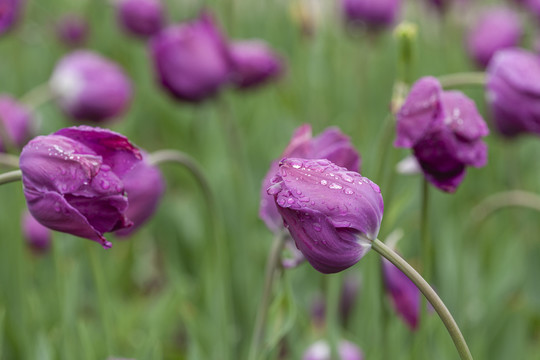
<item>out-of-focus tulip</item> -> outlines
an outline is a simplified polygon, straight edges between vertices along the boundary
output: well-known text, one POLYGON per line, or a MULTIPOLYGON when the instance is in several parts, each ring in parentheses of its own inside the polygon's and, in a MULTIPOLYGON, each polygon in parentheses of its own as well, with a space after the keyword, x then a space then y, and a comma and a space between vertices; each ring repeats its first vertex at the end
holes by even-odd
POLYGON ((56 28, 58 37, 61 42, 66 45, 71 47, 75 47, 80 46, 85 44, 88 36, 88 24, 86 20, 82 17, 78 15, 74 14, 68 14, 61 18, 58 22, 56 28))
POLYGON ((125 31, 136 36, 143 37, 145 38, 156 34, 162 29, 164 21, 163 16, 163 6, 161 0, 120 0, 117 5, 117 17, 120 24, 125 31))
POLYGON ((379 0, 375 1, 371 0, 342 0, 343 13, 346 21, 351 24, 365 25, 369 28, 376 28, 387 27, 393 24, 398 17, 401 5, 401 0, 379 0))
POLYGON ((312 160, 293 158, 288 158, 281 161, 276 175, 272 180, 273 185, 268 189, 268 194, 273 196, 286 226, 299 249, 314 268, 323 273, 334 273, 344 270, 358 262, 371 247, 371 242, 376 239, 383 216, 383 200, 378 186, 358 173, 336 165, 325 159, 312 160))
POLYGON ((52 235, 50 229, 49 229, 41 224, 27 211, 25 211, 22 216, 21 222, 22 228, 22 232, 27 244, 34 253, 39 254, 45 253, 49 250, 51 242, 52 235))
MULTIPOLYGON (((323 340, 319 340, 310 346, 305 352, 301 360, 331 360, 331 350, 329 344, 323 340)), ((341 360, 363 360, 364 358, 363 354, 360 348, 354 344, 350 342, 345 340, 341 340, 338 345, 338 352, 341 360)))
POLYGON ((98 242, 106 249, 112 246, 102 234, 130 227, 132 223, 126 216, 128 201, 125 191, 123 179, 142 159, 140 152, 123 136, 109 130, 83 126, 62 129, 51 135, 36 137, 24 147, 20 157, 20 167, 22 172, 23 188, 29 210, 36 220, 50 229, 68 233, 98 242))
POLYGON ((32 115, 30 111, 9 95, 0 95, 0 117, 2 136, 0 136, 0 152, 6 152, 6 144, 4 144, 4 140, 8 141, 8 145, 13 145, 21 148, 27 141, 30 138, 32 130, 32 115), (4 135, 7 139, 3 139, 4 135))
POLYGON ((283 67, 282 62, 275 52, 264 42, 259 40, 248 40, 246 41, 238 41, 231 44, 230 49, 233 67, 232 77, 232 81, 239 89, 247 89, 261 85, 270 80, 277 77, 282 73, 283 67))
POLYGON ((226 42, 223 36, 208 13, 203 13, 199 19, 179 25, 174 25, 164 29, 151 39, 150 48, 157 77, 164 88, 176 99, 192 102, 199 102, 214 96, 222 86, 229 80, 231 68, 231 61, 226 42))
POLYGON ((132 93, 130 81, 120 66, 94 52, 83 50, 78 50, 69 54, 60 60, 55 69, 50 80, 51 89, 57 97, 58 102, 65 113, 73 119, 100 122, 118 116, 126 110, 130 102, 132 93))
POLYGON ((0 0, 0 35, 4 34, 14 26, 18 20, 21 14, 23 6, 24 0, 0 0))
POLYGON ((487 147, 482 138, 489 133, 487 126, 476 108, 475 103, 459 91, 443 91, 438 81, 431 77, 425 77, 416 82, 412 88, 404 104, 397 114, 397 136, 394 145, 398 147, 412 148, 427 180, 440 189, 447 192, 454 192, 463 179, 466 171, 466 166, 483 167, 487 161, 487 147))

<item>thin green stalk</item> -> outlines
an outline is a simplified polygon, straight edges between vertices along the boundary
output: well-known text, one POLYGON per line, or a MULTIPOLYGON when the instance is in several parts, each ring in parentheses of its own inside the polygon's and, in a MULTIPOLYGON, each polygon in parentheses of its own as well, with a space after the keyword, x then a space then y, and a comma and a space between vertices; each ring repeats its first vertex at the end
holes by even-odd
POLYGON ((441 319, 453 341, 456 348, 462 360, 472 360, 473 358, 465 340, 457 324, 446 306, 437 294, 420 274, 410 265, 394 251, 376 238, 372 243, 372 249, 388 260, 403 272, 417 287, 431 304, 441 319))
MULTIPOLYGON (((421 245, 422 270, 424 278, 429 282, 432 282, 432 245, 429 236, 428 216, 429 206, 429 182, 424 178, 422 178, 421 199, 420 231, 421 245)), ((421 322, 426 323, 428 314, 425 301, 423 299, 421 310, 421 322)))
POLYGON ((325 310, 326 317, 326 337, 331 350, 331 359, 339 359, 338 349, 338 345, 340 334, 338 317, 339 309, 339 298, 341 291, 343 279, 340 273, 326 276, 327 281, 326 312, 325 310))
POLYGON ((388 156, 389 149, 392 148, 391 141, 392 136, 394 132, 393 130, 395 124, 393 120, 393 116, 394 115, 390 114, 385 117, 383 127, 382 134, 379 143, 378 153, 379 155, 377 163, 377 169, 375 173, 377 177, 373 180, 381 183, 383 180, 383 175, 385 171, 386 167, 386 163, 388 156))
POLYGON ((6 173, 0 174, 0 185, 2 185, 17 181, 20 181, 22 178, 22 174, 21 170, 15 170, 6 173))
POLYGON ((467 73, 458 73, 439 76, 438 79, 441 84, 442 88, 450 88, 468 86, 482 86, 482 87, 486 85, 486 74, 483 72, 469 72, 467 73))

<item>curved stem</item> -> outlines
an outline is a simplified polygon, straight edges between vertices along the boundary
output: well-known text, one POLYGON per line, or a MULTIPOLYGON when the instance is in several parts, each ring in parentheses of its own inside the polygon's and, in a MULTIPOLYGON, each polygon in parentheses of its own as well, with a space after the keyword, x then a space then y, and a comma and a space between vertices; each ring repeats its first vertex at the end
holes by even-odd
POLYGON ((270 304, 272 288, 274 281, 276 271, 281 265, 281 256, 285 243, 286 236, 284 232, 280 232, 274 239, 273 245, 268 257, 265 274, 265 279, 263 293, 258 310, 248 359, 253 360, 257 359, 257 355, 263 338, 268 310, 270 304))
POLYGON ((458 73, 439 76, 438 79, 441 84, 443 88, 449 88, 465 86, 482 86, 482 87, 486 85, 486 74, 483 72, 469 72, 467 73, 458 73))
POLYGON ((426 298, 430 302, 444 324, 448 331, 462 360, 472 360, 473 358, 465 340, 457 324, 446 306, 437 294, 418 272, 395 252, 378 239, 375 239, 372 244, 373 249, 388 260, 403 272, 418 288, 426 298))
POLYGON ((0 174, 0 185, 7 184, 12 182, 19 181, 22 179, 22 174, 21 170, 15 170, 6 173, 0 174))
POLYGON ((17 168, 19 167, 19 158, 16 156, 4 153, 0 153, 0 165, 17 168))
POLYGON ((512 206, 517 207, 523 207, 535 210, 540 211, 540 196, 536 194, 519 190, 511 190, 513 191, 502 192, 489 196, 471 210, 471 218, 473 222, 477 223, 482 221, 494 212, 503 208, 512 206))

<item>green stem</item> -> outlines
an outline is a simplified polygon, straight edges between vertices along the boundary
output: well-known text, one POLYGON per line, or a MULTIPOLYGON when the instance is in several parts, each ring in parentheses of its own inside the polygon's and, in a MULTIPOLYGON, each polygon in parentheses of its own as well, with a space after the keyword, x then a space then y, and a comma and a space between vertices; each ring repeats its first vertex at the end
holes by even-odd
POLYGON ((528 208, 533 210, 540 211, 540 196, 536 194, 519 190, 513 190, 511 191, 503 192, 492 195, 483 200, 483 201, 471 210, 471 221, 476 224, 484 220, 495 211, 508 207, 521 207, 528 208))
MULTIPOLYGON (((424 277, 428 282, 432 282, 432 273, 431 268, 432 258, 432 245, 429 238, 428 213, 429 209, 429 182, 424 178, 422 178, 421 201, 420 229, 421 247, 422 269, 424 277)), ((426 323, 428 314, 425 301, 423 299, 421 310, 421 322, 426 323)))
POLYGON ((331 359, 339 359, 338 349, 339 335, 339 324, 338 320, 339 304, 339 298, 342 285, 342 276, 339 274, 335 274, 326 277, 327 281, 326 312, 325 310, 326 318, 326 330, 327 340, 331 350, 331 359))
POLYGON ((0 165, 17 168, 19 167, 19 158, 16 156, 4 153, 0 153, 0 165))
POLYGON ((431 304, 439 316, 449 333, 462 360, 472 360, 473 358, 465 340, 457 324, 448 309, 438 295, 417 271, 395 252, 378 239, 375 239, 372 243, 372 249, 388 260, 403 272, 417 287, 431 304))
POLYGON ((7 184, 12 182, 19 181, 22 179, 22 174, 21 170, 15 170, 6 173, 0 174, 0 185, 7 184))
POLYGON ((281 264, 281 256, 285 243, 286 237, 284 232, 280 232, 274 239, 272 248, 269 254, 265 274, 265 279, 262 298, 258 310, 248 359, 253 360, 257 359, 259 351, 263 338, 266 322, 268 310, 270 304, 271 296, 275 275, 281 264))
POLYGON ((482 87, 486 85, 486 74, 483 72, 469 72, 467 73, 458 73, 439 76, 438 79, 441 84, 443 88, 449 88, 467 86, 482 86, 482 87))
POLYGON ((383 132, 380 139, 378 152, 379 156, 377 163, 377 169, 375 172, 376 176, 375 181, 378 181, 380 184, 383 180, 383 175, 387 167, 385 166, 388 155, 389 150, 392 146, 391 144, 391 140, 393 133, 394 125, 393 116, 391 114, 385 117, 383 127, 383 132))

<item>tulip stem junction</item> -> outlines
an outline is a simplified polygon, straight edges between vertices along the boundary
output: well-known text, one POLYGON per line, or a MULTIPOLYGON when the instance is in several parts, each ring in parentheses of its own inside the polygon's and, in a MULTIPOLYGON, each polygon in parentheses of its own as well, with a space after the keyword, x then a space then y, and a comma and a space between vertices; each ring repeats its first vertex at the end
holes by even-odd
POLYGON ((12 182, 19 181, 22 179, 22 174, 21 170, 15 170, 6 173, 0 174, 0 185, 7 184, 12 182))
POLYGON ((465 340, 457 324, 446 306, 437 294, 420 274, 400 256, 394 251, 376 238, 372 243, 372 249, 388 260, 403 272, 417 287, 431 304, 441 319, 448 331, 462 360, 472 360, 473 358, 465 340))
POLYGON ((483 72, 469 72, 465 73, 458 73, 439 76, 438 79, 444 89, 458 87, 467 86, 482 86, 482 87, 486 85, 486 74, 483 72))

